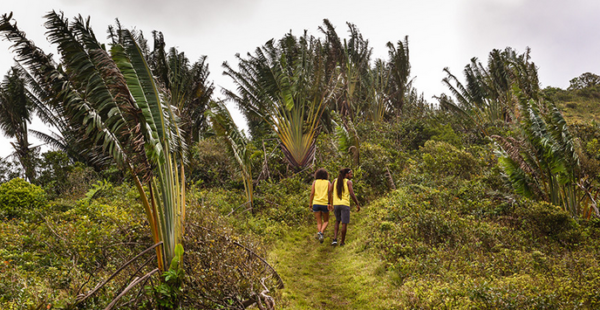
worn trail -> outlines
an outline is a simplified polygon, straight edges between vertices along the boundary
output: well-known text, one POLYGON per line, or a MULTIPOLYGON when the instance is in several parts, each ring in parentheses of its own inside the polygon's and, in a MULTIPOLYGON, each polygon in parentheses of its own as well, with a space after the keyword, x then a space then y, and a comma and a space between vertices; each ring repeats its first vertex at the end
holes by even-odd
POLYGON ((324 243, 320 244, 314 237, 315 229, 312 222, 297 230, 289 232, 286 237, 279 241, 269 255, 269 260, 284 280, 285 287, 282 291, 282 302, 279 306, 280 309, 394 309, 394 299, 390 292, 392 288, 382 264, 370 251, 366 250, 364 239, 359 237, 364 232, 360 232, 361 220, 357 217, 356 224, 350 226, 347 238, 347 244, 343 247, 330 245, 333 234, 333 226, 328 227, 324 243))

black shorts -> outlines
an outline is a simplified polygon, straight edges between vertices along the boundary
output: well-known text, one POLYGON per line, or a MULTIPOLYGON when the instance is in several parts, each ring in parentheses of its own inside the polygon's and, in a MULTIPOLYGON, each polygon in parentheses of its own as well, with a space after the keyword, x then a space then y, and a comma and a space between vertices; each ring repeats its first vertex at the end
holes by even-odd
POLYGON ((327 205, 323 205, 313 204, 313 212, 321 212, 328 213, 329 211, 327 205))
POLYGON ((336 222, 340 222, 344 224, 348 224, 350 221, 350 207, 345 205, 335 205, 334 208, 334 213, 336 218, 336 222))

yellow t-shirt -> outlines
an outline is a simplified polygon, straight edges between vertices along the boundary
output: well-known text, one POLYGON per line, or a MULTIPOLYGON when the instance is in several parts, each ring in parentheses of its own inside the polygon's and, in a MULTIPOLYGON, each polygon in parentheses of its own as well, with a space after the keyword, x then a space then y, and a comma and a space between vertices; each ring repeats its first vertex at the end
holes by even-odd
POLYGON ((327 180, 322 179, 318 179, 314 181, 315 193, 314 191, 313 205, 325 205, 325 206, 329 204, 328 194, 329 186, 329 181, 327 180))
POLYGON ((348 183, 348 179, 344 178, 343 181, 343 188, 342 197, 338 197, 337 190, 337 178, 334 182, 333 187, 333 205, 343 205, 350 206, 350 196, 347 181, 348 183))

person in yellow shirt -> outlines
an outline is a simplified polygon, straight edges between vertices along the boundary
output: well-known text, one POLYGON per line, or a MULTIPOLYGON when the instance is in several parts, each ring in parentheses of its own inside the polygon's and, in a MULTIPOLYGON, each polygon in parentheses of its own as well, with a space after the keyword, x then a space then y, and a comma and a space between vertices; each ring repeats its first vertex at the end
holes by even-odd
POLYGON ((333 193, 333 198, 334 212, 336 219, 334 233, 334 238, 332 241, 332 245, 338 245, 337 239, 340 222, 342 223, 340 246, 344 246, 347 228, 350 221, 350 197, 352 198, 356 205, 358 213, 360 210, 360 206, 353 190, 352 181, 353 174, 352 170, 348 168, 345 168, 340 170, 339 174, 332 187, 333 193))
POLYGON ((328 225, 329 219, 329 210, 332 209, 332 196, 331 198, 332 185, 329 181, 329 174, 325 169, 321 168, 315 172, 315 181, 313 182, 309 202, 309 207, 313 212, 316 218, 318 231, 316 237, 320 243, 323 243, 324 237, 324 233, 328 225))

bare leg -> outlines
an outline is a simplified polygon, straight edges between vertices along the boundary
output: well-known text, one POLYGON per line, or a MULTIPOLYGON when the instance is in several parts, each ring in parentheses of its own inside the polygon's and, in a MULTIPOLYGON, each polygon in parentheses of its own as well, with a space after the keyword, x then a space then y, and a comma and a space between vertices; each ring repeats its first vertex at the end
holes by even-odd
POLYGON ((313 212, 315 216, 317 222, 317 226, 318 232, 321 232, 322 227, 322 223, 321 216, 322 212, 320 211, 316 212, 313 212))
POLYGON ((334 227, 334 238, 332 239, 337 239, 337 238, 339 227, 340 222, 336 220, 334 227))
POLYGON ((341 243, 340 243, 341 245, 345 243, 345 239, 347 228, 347 224, 343 223, 342 222, 341 237, 341 243))
POLYGON ((324 234, 325 231, 328 225, 329 217, 329 213, 324 213, 324 211, 322 215, 323 221, 321 225, 321 229, 320 232, 324 234))

